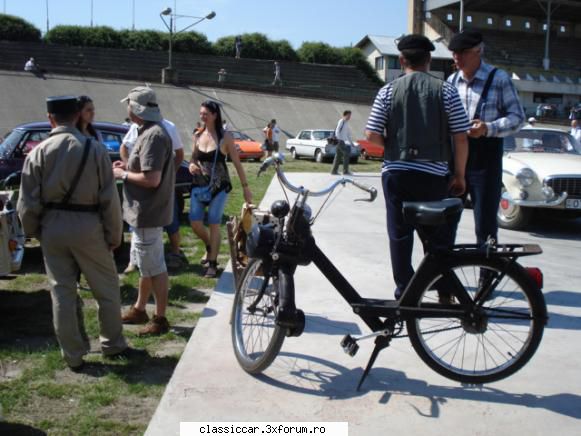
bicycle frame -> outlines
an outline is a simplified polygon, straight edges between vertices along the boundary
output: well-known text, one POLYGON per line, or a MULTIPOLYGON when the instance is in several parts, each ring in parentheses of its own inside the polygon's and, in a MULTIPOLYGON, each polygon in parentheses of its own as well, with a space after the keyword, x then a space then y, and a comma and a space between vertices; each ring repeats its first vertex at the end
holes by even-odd
MULTIPOLYGON (((338 179, 329 188, 316 192, 289 184, 275 157, 272 161, 264 161, 261 171, 274 161, 277 165, 277 175, 283 185, 298 194, 289 213, 290 206, 284 201, 273 203, 273 218, 279 222, 271 230, 273 245, 267 250, 263 245, 259 256, 263 261, 263 272, 266 279, 250 308, 252 312, 259 302, 270 279, 278 282, 278 311, 275 321, 278 326, 286 329, 286 336, 301 336, 305 322, 304 313, 295 306, 294 276, 297 266, 313 263, 373 333, 356 339, 347 334, 341 343, 347 354, 354 355, 358 348, 357 340, 375 337, 375 347, 359 383, 359 389, 380 351, 389 346, 391 339, 406 336, 400 335, 404 321, 412 321, 411 328, 415 329, 413 321, 425 318, 447 318, 457 320, 459 325, 453 328, 462 328, 469 333, 481 333, 486 331, 486 311, 494 314, 495 318, 506 318, 521 321, 547 322, 544 300, 540 306, 544 308, 530 314, 502 308, 483 307, 484 303, 505 277, 517 271, 522 282, 535 293, 543 286, 534 282, 517 263, 518 257, 538 254, 542 252, 538 245, 520 245, 516 244, 494 245, 492 241, 483 247, 472 244, 461 244, 449 248, 431 247, 428 241, 426 229, 437 224, 440 217, 449 218, 453 215, 440 215, 440 203, 426 205, 418 203, 411 205, 410 211, 415 213, 415 207, 429 207, 420 211, 418 222, 414 224, 426 248, 426 254, 399 300, 366 298, 358 292, 317 245, 311 231, 312 221, 306 203, 309 196, 320 196, 331 193, 338 184, 350 183, 370 193, 372 201, 377 194, 375 190, 347 179, 338 179), (477 286, 464 287, 461 277, 456 275, 455 267, 461 270, 464 264, 482 272, 483 265, 492 265, 493 271, 487 270, 488 275, 481 276, 477 286), (434 302, 420 299, 424 292, 439 289, 436 284, 441 281, 454 303, 434 302)), ((459 214, 462 208, 452 207, 448 201, 442 209, 450 214, 459 214)), ((458 201, 452 201, 452 205, 458 205, 458 201)))

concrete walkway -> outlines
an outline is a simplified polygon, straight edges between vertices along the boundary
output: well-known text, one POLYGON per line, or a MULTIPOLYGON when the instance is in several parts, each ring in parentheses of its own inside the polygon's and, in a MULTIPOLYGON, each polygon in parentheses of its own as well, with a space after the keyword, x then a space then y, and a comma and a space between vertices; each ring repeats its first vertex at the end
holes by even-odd
MULTIPOLYGON (((296 275, 297 304, 307 315, 306 331, 300 338, 286 338, 280 355, 261 377, 251 377, 239 367, 232 350, 229 319, 233 296, 232 276, 228 271, 223 274, 187 346, 146 433, 150 436, 179 434, 180 421, 348 421, 350 435, 496 435, 577 435, 581 421, 581 290, 581 270, 579 266, 581 222, 546 222, 529 233, 501 231, 500 239, 505 242, 539 242, 544 250, 544 255, 522 259, 524 264, 540 266, 545 274, 545 293, 551 317, 539 350, 523 369, 508 379, 482 387, 464 387, 433 372, 416 355, 407 339, 396 341, 380 355, 361 392, 354 390, 373 347, 372 341, 364 341, 354 359, 345 354, 338 343, 346 333, 368 333, 367 328, 314 266, 300 267, 296 275)), ((364 297, 391 297, 394 287, 389 264, 383 200, 381 196, 375 203, 352 203, 362 193, 348 186, 328 203, 312 229, 319 245, 364 297)), ((292 182, 316 189, 329 183, 332 176, 300 173, 287 175, 292 182)), ((472 212, 468 209, 463 216, 458 236, 459 242, 471 242, 473 238, 472 212)), ((280 187, 274 178, 263 202, 263 207, 282 197, 280 187)), ((357 179, 380 189, 380 175, 364 175, 357 179)), ((315 213, 322 200, 313 198, 309 203, 315 213)))

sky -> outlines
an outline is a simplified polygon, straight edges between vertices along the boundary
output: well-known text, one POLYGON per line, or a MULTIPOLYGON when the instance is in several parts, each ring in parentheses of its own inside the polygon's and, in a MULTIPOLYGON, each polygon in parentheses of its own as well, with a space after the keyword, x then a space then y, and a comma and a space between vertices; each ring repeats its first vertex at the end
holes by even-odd
MULTIPOLYGON (((158 14, 167 7, 173 8, 175 14, 202 17, 215 10, 216 16, 213 20, 204 20, 191 29, 204 34, 213 42, 223 36, 257 32, 265 34, 272 40, 287 39, 296 50, 305 41, 322 41, 336 47, 355 45, 366 35, 398 36, 407 32, 407 0, 188 0, 0 0, 0 10, 4 13, 21 17, 32 23, 44 33, 47 27, 47 5, 48 9, 48 23, 50 28, 60 24, 90 26, 92 15, 93 25, 104 25, 119 29, 131 29, 134 23, 137 30, 144 29, 167 30, 158 14)), ((195 22, 193 18, 181 17, 176 20, 178 31, 195 22)))

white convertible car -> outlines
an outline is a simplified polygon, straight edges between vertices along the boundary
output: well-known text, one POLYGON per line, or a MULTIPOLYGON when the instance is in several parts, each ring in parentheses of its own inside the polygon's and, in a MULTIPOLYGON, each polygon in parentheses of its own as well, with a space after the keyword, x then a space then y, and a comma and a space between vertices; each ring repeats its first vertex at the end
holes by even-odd
POLYGON ((511 229, 521 229, 529 223, 537 209, 556 210, 566 216, 581 216, 581 144, 568 133, 555 129, 526 127, 516 134, 504 139, 503 176, 503 190, 498 212, 498 222, 501 227, 511 229))
MULTIPOLYGON (((336 146, 328 143, 327 139, 334 134, 334 130, 312 129, 301 130, 295 138, 288 139, 286 143, 286 148, 291 154, 294 160, 303 157, 310 158, 318 162, 333 160, 336 152, 336 146)), ((360 152, 359 146, 356 142, 351 148, 351 155, 350 159, 351 163, 357 163, 360 152)))

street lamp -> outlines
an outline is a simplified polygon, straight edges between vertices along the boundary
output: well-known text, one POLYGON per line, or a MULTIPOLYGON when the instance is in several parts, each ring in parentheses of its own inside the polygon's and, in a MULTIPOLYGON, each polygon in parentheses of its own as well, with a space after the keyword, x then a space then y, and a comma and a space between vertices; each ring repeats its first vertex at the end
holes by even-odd
POLYGON ((166 79, 173 77, 173 59, 172 61, 173 43, 174 35, 184 32, 204 20, 212 20, 217 14, 213 11, 203 17, 192 16, 175 14, 170 7, 168 7, 160 12, 160 17, 169 32, 168 66, 168 67, 162 70, 162 83, 166 83, 166 79), (197 20, 195 22, 178 31, 175 30, 178 17, 179 18, 192 18, 197 20), (167 21, 165 17, 169 17, 169 24, 167 21), (166 77, 167 74, 170 77, 166 77))

